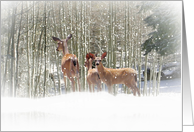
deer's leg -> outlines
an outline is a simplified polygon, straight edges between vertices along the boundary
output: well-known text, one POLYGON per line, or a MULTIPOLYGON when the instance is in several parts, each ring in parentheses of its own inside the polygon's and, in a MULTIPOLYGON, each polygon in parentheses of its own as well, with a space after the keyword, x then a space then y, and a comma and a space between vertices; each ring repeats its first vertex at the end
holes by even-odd
POLYGON ((71 79, 72 85, 72 89, 74 93, 75 91, 75 82, 73 78, 71 79))
POLYGON ((134 87, 136 90, 138 94, 138 96, 140 96, 140 92, 139 88, 135 85, 134 87))
POLYGON ((132 86, 133 94, 135 97, 136 95, 136 91, 138 94, 138 96, 140 96, 140 92, 139 87, 138 89, 136 85, 134 85, 132 86))
POLYGON ((72 83, 72 89, 74 93, 75 91, 75 82, 73 77, 69 76, 68 77, 69 79, 72 83))
POLYGON ((113 94, 112 85, 109 85, 108 88, 108 93, 113 94))
POLYGON ((136 90, 131 84, 127 83, 125 84, 128 88, 132 89, 133 95, 136 96, 136 90))
POLYGON ((81 92, 81 88, 79 78, 79 64, 77 60, 77 66, 75 72, 78 83, 79 87, 79 92, 81 92))
POLYGON ((97 89, 98 93, 100 91, 102 91, 101 84, 102 83, 97 83, 97 89))
POLYGON ((109 85, 108 87, 108 93, 112 94, 111 93, 111 89, 109 85))
POLYGON ((91 83, 89 83, 89 92, 91 92, 91 83))
POLYGON ((74 75, 73 76, 74 72, 74 67, 73 69, 74 65, 72 60, 70 60, 69 66, 69 70, 67 74, 67 75, 69 79, 72 83, 72 89, 74 93, 75 91, 75 82, 73 77, 74 75))
POLYGON ((134 96, 136 96, 136 91, 139 97, 140 95, 140 91, 136 84, 135 79, 133 82, 132 80, 131 86, 134 93, 134 96))
POLYGON ((88 75, 87 77, 87 81, 89 89, 89 92, 91 92, 91 86, 88 75))
POLYGON ((97 84, 97 92, 101 91, 100 90, 99 84, 97 82, 96 86, 97 84))
POLYGON ((92 84, 92 89, 94 93, 94 88, 95 86, 96 85, 92 84))
POLYGON ((136 96, 136 89, 132 88, 133 92, 133 95, 136 96))
POLYGON ((79 92, 81 92, 80 82, 79 79, 79 74, 77 78, 76 76, 78 82, 79 88, 79 92))
POLYGON ((66 75, 67 74, 63 73, 63 77, 65 86, 65 89, 67 89, 66 84, 66 75))

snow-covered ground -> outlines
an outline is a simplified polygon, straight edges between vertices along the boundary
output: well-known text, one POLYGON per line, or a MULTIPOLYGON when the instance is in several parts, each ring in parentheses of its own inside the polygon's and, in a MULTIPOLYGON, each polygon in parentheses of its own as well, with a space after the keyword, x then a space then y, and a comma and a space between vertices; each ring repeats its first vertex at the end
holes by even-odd
MULTIPOLYGON (((1 131, 8 130, 16 130, 20 131, 25 130, 25 131, 29 130, 33 131, 37 130, 54 131, 60 130, 65 131, 65 130, 70 131, 71 130, 78 131, 88 131, 86 130, 95 131, 109 131, 152 131, 182 131, 182 96, 181 92, 167 90, 169 93, 162 92, 159 96, 155 97, 152 96, 148 97, 135 97, 132 95, 118 94, 117 96, 113 96, 105 92, 93 93, 73 93, 65 94, 60 96, 41 99, 35 100, 30 99, 12 98, 1 98, 1 131)), ((174 80, 161 82, 161 90, 166 88, 173 89, 178 89, 181 91, 181 87, 180 83, 174 83, 178 80, 174 80)))

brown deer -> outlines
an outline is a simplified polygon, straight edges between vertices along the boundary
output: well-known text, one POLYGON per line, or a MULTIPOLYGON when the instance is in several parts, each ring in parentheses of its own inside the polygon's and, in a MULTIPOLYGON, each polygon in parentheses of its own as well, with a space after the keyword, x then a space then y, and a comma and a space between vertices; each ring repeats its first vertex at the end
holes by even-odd
POLYGON ((96 68, 94 69, 92 69, 92 61, 93 61, 91 57, 90 58, 89 54, 86 55, 86 60, 84 64, 84 65, 88 70, 87 81, 89 86, 89 90, 91 93, 93 89, 93 93, 94 91, 94 86, 97 85, 97 90, 98 92, 102 90, 101 85, 101 81, 98 73, 96 68), (92 89, 91 88, 92 85, 92 89))
POLYGON ((99 74, 101 81, 102 81, 106 84, 108 88, 108 92, 111 94, 113 93, 112 86, 114 84, 125 84, 128 88, 132 89, 134 97, 135 95, 136 97, 136 91, 140 97, 140 92, 138 87, 137 86, 137 74, 135 70, 131 68, 126 68, 116 69, 108 68, 104 67, 101 61, 102 60, 106 57, 107 53, 108 52, 104 52, 101 57, 95 57, 95 55, 91 53, 88 54, 92 57, 91 58, 95 60, 95 63, 97 67, 97 70, 99 74))
POLYGON ((71 54, 69 53, 67 45, 67 41, 72 37, 72 34, 71 34, 65 39, 60 39, 56 37, 52 37, 54 41, 57 41, 58 46, 56 50, 59 51, 63 51, 63 57, 61 61, 61 67, 63 74, 65 85, 66 87, 66 75, 69 78, 72 83, 72 89, 74 93, 75 91, 75 84, 74 77, 76 77, 78 82, 79 88, 79 92, 80 90, 79 73, 79 65, 78 60, 76 56, 77 55, 71 54))

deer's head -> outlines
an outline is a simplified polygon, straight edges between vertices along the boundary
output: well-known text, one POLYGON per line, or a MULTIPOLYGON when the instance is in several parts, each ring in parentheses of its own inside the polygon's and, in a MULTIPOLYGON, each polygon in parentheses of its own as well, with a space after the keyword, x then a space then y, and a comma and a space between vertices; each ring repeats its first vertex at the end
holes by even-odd
POLYGON ((52 37, 54 41, 56 41, 58 46, 57 46, 56 50, 58 51, 62 51, 63 49, 63 41, 60 39, 56 37, 52 37))
POLYGON ((72 37, 72 33, 71 35, 70 33, 66 39, 60 39, 56 37, 52 37, 54 41, 56 41, 58 46, 57 46, 56 50, 59 51, 63 51, 64 46, 65 42, 67 45, 67 41, 72 37))
POLYGON ((101 60, 102 60, 106 57, 107 53, 108 52, 104 52, 101 57, 98 57, 91 53, 89 53, 90 57, 94 60, 95 60, 95 64, 98 66, 101 62, 101 60))

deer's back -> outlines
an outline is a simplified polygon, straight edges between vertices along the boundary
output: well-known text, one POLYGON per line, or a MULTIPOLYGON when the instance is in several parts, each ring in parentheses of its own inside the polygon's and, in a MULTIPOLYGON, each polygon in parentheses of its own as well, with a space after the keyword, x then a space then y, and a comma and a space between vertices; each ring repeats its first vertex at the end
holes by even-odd
POLYGON ((107 70, 106 68, 107 72, 103 80, 103 82, 113 84, 125 84, 125 83, 130 81, 134 79, 135 79, 135 75, 137 74, 135 70, 131 68, 127 68, 115 69, 107 68, 107 70))

